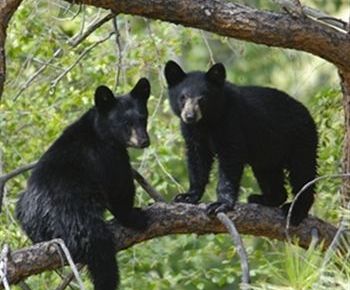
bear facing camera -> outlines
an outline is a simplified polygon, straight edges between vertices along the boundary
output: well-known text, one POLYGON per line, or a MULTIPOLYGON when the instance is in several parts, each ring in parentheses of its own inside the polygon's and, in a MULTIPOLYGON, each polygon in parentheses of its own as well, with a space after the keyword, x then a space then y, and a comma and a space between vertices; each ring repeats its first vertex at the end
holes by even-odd
MULTIPOLYGON (((170 104, 173 111, 180 119, 181 132, 185 141, 189 179, 190 186, 188 191, 175 196, 175 202, 198 203, 201 199, 206 187, 214 158, 217 158, 219 165, 219 173, 217 189, 217 201, 210 204, 207 208, 208 214, 215 214, 219 212, 225 212, 233 209, 238 196, 241 177, 245 165, 250 165, 261 190, 262 195, 254 194, 249 196, 248 201, 268 206, 281 207, 286 215, 291 203, 286 203, 287 197, 285 182, 288 177, 294 196, 308 182, 314 179, 316 175, 316 165, 318 137, 315 124, 309 112, 302 104, 285 93, 275 89, 256 86, 238 86, 226 81, 226 71, 224 65, 220 63, 214 65, 206 72, 199 71, 185 72, 175 61, 168 61, 164 71, 168 86, 170 104)), ((307 216, 314 200, 314 186, 310 186, 297 199, 292 211, 291 224, 296 226, 307 216)))
POLYGON ((75 262, 86 264, 91 275, 95 290, 115 290, 119 282, 118 266, 115 256, 115 246, 113 234, 109 229, 103 218, 104 210, 109 210, 121 225, 139 230, 144 229, 147 225, 147 217, 141 209, 133 207, 135 192, 132 170, 128 156, 127 147, 145 148, 150 144, 147 128, 147 103, 150 93, 150 85, 147 79, 141 78, 129 94, 116 97, 108 87, 104 86, 98 87, 95 92, 95 106, 86 112, 81 118, 65 129, 61 135, 41 157, 29 178, 26 191, 19 198, 16 209, 16 215, 23 229, 32 241, 36 243, 57 238, 63 239, 75 262))

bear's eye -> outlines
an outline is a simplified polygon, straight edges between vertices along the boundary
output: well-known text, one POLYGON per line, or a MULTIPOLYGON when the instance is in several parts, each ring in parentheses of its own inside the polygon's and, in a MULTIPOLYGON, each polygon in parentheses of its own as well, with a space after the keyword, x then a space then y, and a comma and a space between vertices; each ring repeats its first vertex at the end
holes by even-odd
POLYGON ((199 104, 205 104, 206 103, 206 99, 202 96, 200 96, 200 98, 199 96, 197 100, 199 104))
POLYGON ((184 94, 180 95, 180 102, 183 103, 184 103, 187 98, 188 97, 184 94))

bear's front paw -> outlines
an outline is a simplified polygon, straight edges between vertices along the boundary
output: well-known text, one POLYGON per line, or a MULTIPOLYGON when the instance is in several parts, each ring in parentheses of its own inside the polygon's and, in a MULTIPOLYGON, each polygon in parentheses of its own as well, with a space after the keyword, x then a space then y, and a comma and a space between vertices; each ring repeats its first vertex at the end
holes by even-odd
POLYGON ((233 210, 234 206, 234 203, 218 201, 216 202, 211 203, 207 206, 206 211, 207 215, 216 215, 221 212, 224 213, 233 210))
POLYGON ((186 203, 195 204, 199 202, 200 198, 201 197, 196 194, 192 193, 180 193, 182 194, 178 194, 174 199, 174 202, 179 203, 186 203))
POLYGON ((145 212, 140 208, 133 208, 129 215, 128 216, 127 220, 124 221, 123 225, 125 225, 127 227, 137 230, 144 230, 147 228, 148 224, 149 218, 145 212))
MULTIPOLYGON (((293 226, 297 226, 308 216, 307 212, 306 214, 302 212, 295 206, 294 206, 292 210, 290 221, 290 224, 293 226)), ((285 203, 281 208, 283 212, 285 217, 287 218, 290 206, 291 206, 291 203, 285 203)))

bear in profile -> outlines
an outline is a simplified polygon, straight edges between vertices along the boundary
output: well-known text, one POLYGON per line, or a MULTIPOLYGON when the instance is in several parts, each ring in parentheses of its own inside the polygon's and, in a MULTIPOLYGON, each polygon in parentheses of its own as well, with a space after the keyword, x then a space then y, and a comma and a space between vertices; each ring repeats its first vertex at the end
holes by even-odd
POLYGON ((141 78, 129 94, 115 97, 111 90, 105 86, 98 87, 95 92, 95 105, 90 109, 79 119, 67 128, 39 160, 28 181, 27 189, 19 198, 16 209, 16 215, 23 229, 34 243, 45 241, 55 238, 62 238, 69 250, 75 262, 86 264, 93 281, 95 290, 115 290, 119 282, 119 275, 117 262, 115 256, 115 244, 113 235, 103 218, 104 211, 108 209, 121 225, 139 230, 144 229, 147 225, 147 217, 141 209, 133 207, 135 192, 132 170, 128 156, 127 147, 145 148, 150 144, 149 137, 146 130, 148 113, 146 104, 150 94, 150 85, 147 79, 141 78))
MULTIPOLYGON (((165 67, 165 75, 168 85, 171 108, 180 119, 181 131, 185 141, 190 188, 186 193, 179 194, 175 198, 175 202, 198 203, 202 197, 209 179, 209 175, 214 158, 218 158, 219 168, 219 175, 217 189, 218 200, 208 205, 207 210, 208 214, 212 214, 232 210, 237 199, 243 169, 246 164, 250 165, 263 194, 251 194, 247 201, 273 207, 281 207, 287 213, 291 203, 286 203, 287 193, 285 186, 286 179, 288 177, 294 196, 305 184, 316 177, 318 136, 315 124, 307 109, 299 102, 283 92, 270 88, 254 86, 238 86, 226 81, 226 74, 225 67, 219 63, 214 65, 206 72, 195 71, 187 73, 174 61, 168 61, 165 67)), ((297 200, 292 210, 291 221, 292 225, 297 225, 307 216, 308 212, 314 201, 314 187, 310 186, 297 200)))

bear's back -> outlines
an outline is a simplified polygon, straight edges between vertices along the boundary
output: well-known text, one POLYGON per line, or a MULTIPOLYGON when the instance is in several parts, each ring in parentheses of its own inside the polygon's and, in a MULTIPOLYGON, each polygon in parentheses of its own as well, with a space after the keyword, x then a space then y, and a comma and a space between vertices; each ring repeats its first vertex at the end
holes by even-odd
POLYGON ((245 147, 245 153, 248 163, 266 164, 275 160, 279 162, 287 159, 294 147, 300 143, 304 143, 313 147, 317 147, 317 133, 315 124, 309 112, 305 106, 285 93, 273 88, 253 86, 237 86, 230 84, 225 85, 226 94, 229 99, 228 111, 227 115, 232 117, 226 121, 233 131, 240 131, 240 136, 245 139, 241 142, 245 147))

